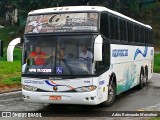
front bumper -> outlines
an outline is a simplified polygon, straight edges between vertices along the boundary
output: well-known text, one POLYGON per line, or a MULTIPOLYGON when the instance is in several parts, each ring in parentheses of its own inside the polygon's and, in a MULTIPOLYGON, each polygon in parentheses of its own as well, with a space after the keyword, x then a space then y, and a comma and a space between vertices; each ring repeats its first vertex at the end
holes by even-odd
POLYGON ((98 101, 97 93, 96 90, 89 92, 74 93, 70 92, 35 92, 27 91, 23 89, 22 88, 22 93, 24 101, 27 102, 43 103, 58 104, 73 104, 90 105, 95 105, 99 104, 98 101), (51 96, 61 96, 61 100, 49 100, 50 95, 51 96))

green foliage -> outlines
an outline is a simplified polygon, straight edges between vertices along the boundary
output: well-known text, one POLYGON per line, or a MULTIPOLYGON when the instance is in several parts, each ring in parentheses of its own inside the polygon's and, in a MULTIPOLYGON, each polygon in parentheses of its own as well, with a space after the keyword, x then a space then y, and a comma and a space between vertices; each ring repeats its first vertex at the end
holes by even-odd
POLYGON ((71 6, 74 5, 80 5, 82 0, 66 0, 68 1, 64 0, 12 0, 12 2, 11 3, 16 5, 19 10, 20 17, 21 16, 22 16, 26 17, 28 12, 32 10, 45 8, 48 7, 64 6, 71 5, 71 6))
POLYGON ((129 16, 133 17, 138 14, 139 8, 139 0, 129 0, 128 5, 128 10, 130 11, 128 11, 131 15, 129 16))
POLYGON ((7 84, 20 83, 21 69, 21 61, 8 62, 4 61, 0 61, 0 84, 7 84))
MULTIPOLYGON (((6 61, 7 59, 7 49, 9 43, 11 43, 9 42, 15 38, 20 37, 21 37, 23 32, 23 27, 8 27, 6 28, 0 29, 0 39, 3 40, 4 45, 4 49, 2 50, 4 50, 4 54, 3 58, 0 58, 0 61, 6 61)), ((14 57, 13 55, 14 60, 21 60, 21 50, 20 45, 18 48, 17 46, 14 50, 14 57)))
POLYGON ((0 85, 3 84, 20 84, 21 80, 21 53, 21 49, 20 47, 16 47, 14 50, 14 62, 6 62, 7 58, 7 47, 10 41, 15 38, 19 36, 21 36, 23 27, 9 27, 7 28, 0 29, 0 39, 4 41, 4 54, 3 58, 0 58, 0 85))
MULTIPOLYGON (((22 58, 21 59, 22 55, 22 49, 17 47, 14 49, 14 51, 13 55, 14 53, 13 57, 14 61, 18 61, 16 60, 20 61, 22 58)), ((7 48, 4 48, 4 51, 2 59, 1 57, 0 60, 1 61, 7 61, 7 48)))
POLYGON ((6 79, 2 81, 0 81, 0 84, 6 84, 4 85, 8 84, 6 85, 13 84, 21 84, 21 77, 19 76, 15 77, 13 77, 6 79))
POLYGON ((149 7, 144 9, 140 11, 137 19, 140 21, 142 21, 147 24, 151 25, 153 27, 154 37, 154 44, 159 44, 160 46, 160 23, 159 25, 160 17, 160 2, 158 2, 154 4, 149 7))
POLYGON ((148 120, 160 120, 160 117, 155 117, 157 118, 151 118, 148 120))
POLYGON ((24 27, 8 27, 4 28, 1 28, 0 31, 0 39, 3 40, 5 48, 6 47, 7 47, 10 41, 17 37, 17 36, 21 37, 24 29, 24 27))
POLYGON ((159 73, 160 73, 160 54, 155 54, 154 57, 154 72, 159 73))

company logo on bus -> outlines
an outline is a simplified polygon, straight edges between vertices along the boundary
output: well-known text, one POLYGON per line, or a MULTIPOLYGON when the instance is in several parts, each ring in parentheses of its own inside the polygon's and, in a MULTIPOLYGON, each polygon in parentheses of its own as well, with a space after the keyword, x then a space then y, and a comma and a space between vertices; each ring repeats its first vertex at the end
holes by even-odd
POLYGON ((53 86, 53 90, 56 91, 58 90, 58 87, 57 86, 53 86))
POLYGON ((106 82, 103 80, 101 81, 99 81, 99 85, 102 85, 106 82))
POLYGON ((30 80, 25 80, 24 83, 29 84, 44 84, 44 81, 40 81, 30 80))
POLYGON ((53 90, 57 91, 59 86, 60 88, 65 86, 66 87, 70 89, 71 90, 73 90, 75 88, 69 85, 58 84, 56 83, 52 80, 45 80, 45 83, 48 85, 53 87, 53 90))
POLYGON ((138 48, 137 47, 134 57, 134 61, 138 55, 139 54, 140 54, 144 57, 148 56, 147 55, 148 49, 148 47, 145 47, 144 51, 143 52, 138 48))
POLYGON ((128 49, 113 49, 112 52, 112 57, 116 57, 114 58, 119 57, 124 57, 128 56, 128 49))

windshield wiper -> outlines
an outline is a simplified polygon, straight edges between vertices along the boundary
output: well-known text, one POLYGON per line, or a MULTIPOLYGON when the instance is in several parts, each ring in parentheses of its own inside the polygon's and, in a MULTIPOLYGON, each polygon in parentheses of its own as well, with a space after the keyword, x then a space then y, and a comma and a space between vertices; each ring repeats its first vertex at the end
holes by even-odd
POLYGON ((72 69, 69 65, 66 59, 64 57, 62 60, 65 65, 71 74, 72 75, 74 75, 74 73, 72 69))
MULTIPOLYGON (((62 58, 64 59, 61 60, 67 68, 71 74, 72 75, 74 75, 74 73, 72 69, 68 63, 66 59, 62 58)), ((45 62, 47 63, 40 68, 40 69, 44 69, 51 61, 51 66, 52 64, 52 62, 54 58, 54 56, 50 56, 50 58, 45 62)), ((41 74, 43 73, 38 73, 41 74)))

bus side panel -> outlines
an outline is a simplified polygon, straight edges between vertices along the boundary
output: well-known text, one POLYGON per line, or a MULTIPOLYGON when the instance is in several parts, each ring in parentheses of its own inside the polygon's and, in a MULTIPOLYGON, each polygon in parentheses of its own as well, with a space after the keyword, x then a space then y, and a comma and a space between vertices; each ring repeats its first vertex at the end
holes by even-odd
POLYGON ((154 48, 152 47, 150 51, 150 55, 153 57, 149 59, 151 60, 148 61, 148 79, 150 79, 151 78, 153 74, 154 62, 154 48))
POLYGON ((111 65, 113 69, 111 70, 116 74, 117 82, 117 94, 121 93, 139 84, 139 79, 141 67, 143 67, 147 66, 148 68, 148 78, 151 78, 152 74, 151 71, 151 61, 153 61, 154 48, 153 47, 141 46, 122 45, 111 44, 111 65))
POLYGON ((106 72, 99 76, 100 77, 93 78, 93 85, 97 85, 97 95, 98 99, 97 103, 99 104, 107 100, 108 96, 108 87, 110 76, 111 73, 108 71, 106 71, 106 72))

